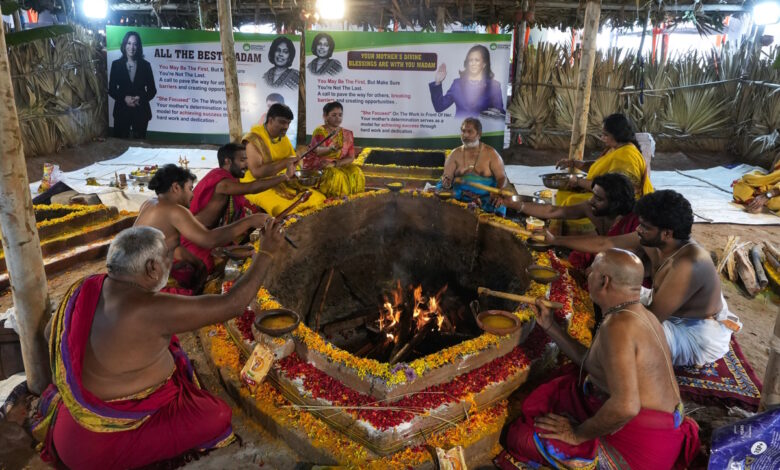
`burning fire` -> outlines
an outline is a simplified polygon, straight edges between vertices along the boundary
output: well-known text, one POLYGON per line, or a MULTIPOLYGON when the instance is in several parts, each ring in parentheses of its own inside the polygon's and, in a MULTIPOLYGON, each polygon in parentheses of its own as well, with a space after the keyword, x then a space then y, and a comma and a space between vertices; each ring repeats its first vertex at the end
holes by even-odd
MULTIPOLYGON (((423 295, 422 285, 413 288, 410 286, 409 290, 412 291, 412 313, 411 328, 413 332, 421 332, 431 321, 433 330, 438 331, 454 331, 454 326, 441 309, 440 299, 447 289, 446 285, 433 296, 427 297, 423 295)), ((385 295, 378 322, 380 330, 386 333, 388 339, 397 342, 402 335, 390 333, 400 324, 404 310, 404 293, 399 280, 389 296, 385 295)))

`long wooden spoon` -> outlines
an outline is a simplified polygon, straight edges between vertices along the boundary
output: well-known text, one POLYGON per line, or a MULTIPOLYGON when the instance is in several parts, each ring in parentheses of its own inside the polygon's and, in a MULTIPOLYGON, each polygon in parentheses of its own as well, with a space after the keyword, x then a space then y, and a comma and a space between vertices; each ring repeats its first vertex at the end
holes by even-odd
POLYGON ((481 223, 485 223, 488 225, 494 226, 524 236, 543 242, 545 241, 545 236, 541 233, 535 233, 523 228, 510 226, 504 224, 499 221, 493 220, 487 219, 489 220, 481 220, 481 223))
POLYGON ((508 190, 495 188, 495 187, 484 185, 480 183, 467 181, 459 177, 454 179, 455 183, 466 185, 489 192, 489 193, 498 194, 502 196, 510 197, 516 194, 508 190))
MULTIPOLYGON (((498 291, 494 291, 484 287, 478 287, 478 295, 484 295, 531 304, 535 304, 537 297, 509 293, 498 291)), ((559 309, 563 307, 563 304, 557 302, 553 302, 545 299, 541 299, 541 303, 545 306, 552 309, 559 309)))

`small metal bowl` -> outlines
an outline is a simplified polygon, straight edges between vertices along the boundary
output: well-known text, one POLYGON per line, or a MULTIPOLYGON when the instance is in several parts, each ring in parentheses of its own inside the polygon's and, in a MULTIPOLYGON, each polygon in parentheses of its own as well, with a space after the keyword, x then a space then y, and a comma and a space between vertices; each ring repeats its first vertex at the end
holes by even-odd
POLYGON ((556 270, 552 268, 544 266, 538 265, 531 265, 526 268, 526 272, 531 279, 539 283, 546 284, 552 283, 560 277, 560 273, 556 270))
POLYGON ((488 310, 480 313, 476 319, 478 326, 484 331, 500 336, 508 335, 513 333, 519 329, 521 325, 520 320, 517 316, 510 312, 499 310, 488 310))
POLYGON ((297 328, 301 321, 301 317, 298 313, 288 309, 281 308, 277 309, 265 310, 257 312, 254 322, 254 325, 257 330, 271 336, 279 336, 292 331, 297 328))
POLYGON ((152 175, 146 174, 144 175, 135 175, 134 177, 137 182, 141 184, 145 184, 149 183, 152 177, 152 175))
POLYGON ((538 197, 525 195, 517 195, 517 194, 510 197, 510 201, 515 202, 533 203, 540 204, 545 204, 546 202, 542 199, 538 197))
POLYGON ((549 243, 531 238, 528 238, 525 243, 527 247, 533 250, 538 251, 547 251, 553 247, 549 243))
POLYGON ((544 174, 540 176, 545 187, 552 189, 564 189, 567 187, 569 179, 572 173, 550 173, 548 174, 544 174))
POLYGON ((295 171, 295 176, 302 186, 308 187, 312 187, 318 184, 322 176, 323 172, 320 170, 307 170, 304 169, 295 171))
POLYGON ((228 258, 232 260, 243 260, 248 258, 254 255, 255 250, 253 245, 239 245, 235 246, 223 247, 222 251, 224 255, 228 258))
POLYGON ((552 204, 554 197, 554 193, 549 189, 544 189, 546 190, 541 190, 534 192, 534 196, 542 200, 546 203, 548 204, 552 204), (545 191, 549 192, 548 195, 543 195, 545 191))
POLYGON ((404 183, 400 182, 390 182, 392 183, 387 183, 386 186, 390 191, 395 192, 399 192, 403 189, 404 185, 404 183))

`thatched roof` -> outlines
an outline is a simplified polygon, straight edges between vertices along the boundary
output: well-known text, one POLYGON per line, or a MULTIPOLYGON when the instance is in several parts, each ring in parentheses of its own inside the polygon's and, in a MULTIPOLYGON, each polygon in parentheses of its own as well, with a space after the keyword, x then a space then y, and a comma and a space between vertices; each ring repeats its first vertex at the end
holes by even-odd
MULTIPOLYGON (((523 0, 346 0, 348 22, 372 29, 386 28, 395 18, 404 26, 412 25, 415 29, 435 30, 438 15, 443 15, 444 23, 488 24, 513 25, 522 7, 523 0)), ((719 26, 727 15, 750 11, 754 0, 704 0, 697 2, 690 0, 671 1, 641 0, 605 0, 602 5, 602 24, 608 21, 614 26, 621 27, 643 22, 649 13, 655 25, 661 22, 694 21, 701 30, 706 31, 719 26)), ((111 22, 118 23, 120 18, 130 19, 130 24, 200 28, 201 17, 204 27, 213 27, 216 21, 216 2, 203 0, 152 1, 146 0, 110 0, 111 22)), ((285 27, 289 31, 303 29, 305 16, 315 14, 315 0, 232 0, 234 25, 270 23, 285 27)), ((585 4, 584 0, 528 0, 535 12, 535 23, 541 26, 581 27, 585 4)))

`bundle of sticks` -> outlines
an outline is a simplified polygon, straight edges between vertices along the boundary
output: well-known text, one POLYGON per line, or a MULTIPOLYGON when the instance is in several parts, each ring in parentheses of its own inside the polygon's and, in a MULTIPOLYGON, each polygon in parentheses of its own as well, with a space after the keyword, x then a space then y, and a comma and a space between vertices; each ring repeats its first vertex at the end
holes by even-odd
POLYGON ((768 270, 780 273, 780 251, 772 242, 766 241, 759 243, 754 243, 750 241, 740 241, 740 236, 729 236, 723 253, 716 268, 719 273, 723 272, 730 281, 734 282, 741 281, 750 296, 754 296, 768 285, 769 281, 768 270))

